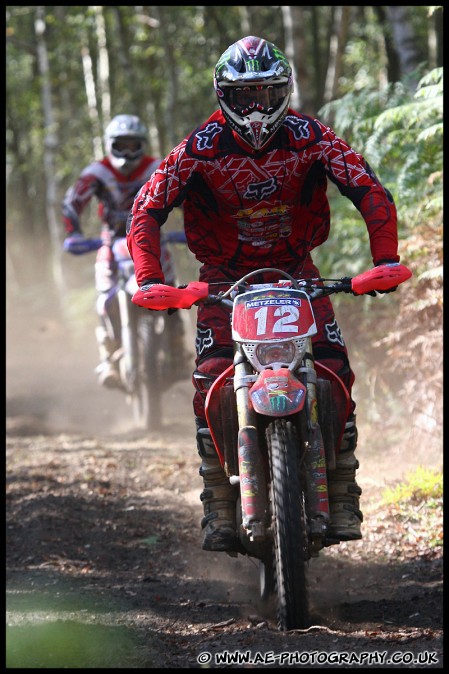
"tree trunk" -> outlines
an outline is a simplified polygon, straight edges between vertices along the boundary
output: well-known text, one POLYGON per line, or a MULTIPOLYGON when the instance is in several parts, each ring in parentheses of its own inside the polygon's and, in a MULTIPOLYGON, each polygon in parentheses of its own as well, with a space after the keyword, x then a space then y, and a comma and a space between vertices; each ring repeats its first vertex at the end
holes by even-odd
POLYGON ((433 12, 431 17, 432 25, 430 29, 429 28, 434 44, 434 63, 430 63, 432 67, 443 67, 443 9, 441 6, 433 7, 433 12))
MULTIPOLYGON (((132 103, 130 109, 122 112, 138 115, 147 126, 149 130, 148 139, 147 152, 151 155, 153 152, 153 142, 155 131, 154 116, 154 112, 148 115, 148 108, 152 108, 151 101, 151 87, 148 81, 145 84, 147 92, 149 91, 148 100, 144 100, 141 95, 139 86, 137 84, 135 73, 135 69, 132 64, 129 57, 130 49, 132 42, 126 22, 123 10, 124 8, 120 6, 111 6, 107 8, 114 13, 117 25, 117 30, 120 42, 117 57, 123 71, 129 94, 132 103)), ((137 19, 141 22, 147 18, 142 15, 138 15, 137 19)), ((118 114, 120 110, 113 113, 118 114)))
POLYGON ((92 125, 93 135, 92 133, 93 155, 96 160, 100 160, 104 154, 102 143, 101 128, 98 112, 97 98, 95 80, 93 74, 93 67, 88 44, 88 37, 84 32, 84 43, 81 48, 81 52, 85 87, 88 106, 88 112, 92 125))
POLYGON ((324 64, 328 62, 328 54, 323 54, 323 50, 320 46, 320 39, 319 35, 320 31, 319 27, 322 20, 319 15, 319 8, 316 6, 310 6, 311 18, 312 53, 313 59, 313 79, 315 86, 314 108, 316 112, 322 107, 324 100, 324 95, 325 73, 324 64))
POLYGON ((387 79, 389 83, 394 83, 400 81, 400 66, 398 53, 396 49, 395 44, 392 38, 392 32, 390 23, 388 21, 384 7, 380 6, 373 6, 374 11, 376 14, 380 25, 382 29, 384 43, 387 60, 387 79))
POLYGON ((324 91, 324 101, 328 102, 338 97, 339 78, 342 72, 342 61, 345 47, 347 42, 350 14, 350 6, 336 6, 335 12, 333 29, 329 47, 329 59, 324 91))
POLYGON ((177 144, 177 136, 176 132, 177 126, 176 119, 176 115, 178 108, 178 85, 177 66, 174 53, 174 45, 168 31, 166 30, 168 22, 165 16, 165 8, 161 6, 155 6, 154 9, 157 14, 157 17, 160 23, 160 29, 162 33, 162 37, 169 84, 167 91, 168 104, 167 102, 166 121, 167 135, 171 148, 177 144))
MULTIPOLYGON (((168 133, 166 116, 163 106, 162 94, 158 88, 151 88, 151 77, 149 76, 147 84, 149 92, 146 103, 146 119, 152 141, 152 146, 157 157, 164 157, 168 151, 172 149, 173 145, 169 145, 171 138, 167 140, 167 133, 168 133)), ((142 14, 138 14, 138 18, 151 29, 160 29, 160 21, 149 13, 155 8, 152 7, 142 6, 142 14)), ((149 54, 145 62, 146 64, 145 68, 147 73, 156 73, 160 71, 160 63, 158 57, 153 54, 149 54)), ((147 39, 151 40, 151 34, 147 39)), ((137 87, 136 91, 141 90, 137 87)))
POLYGON ((299 110, 301 105, 300 87, 296 68, 295 59, 294 31, 293 24, 292 7, 281 5, 284 28, 285 40, 285 54, 292 68, 292 75, 294 84, 294 88, 291 99, 291 105, 294 109, 299 110))
POLYGON ((106 32, 102 6, 94 6, 95 14, 95 22, 98 50, 98 63, 97 67, 98 77, 98 89, 100 98, 103 127, 107 125, 111 119, 111 99, 109 85, 109 60, 106 42, 106 32))
POLYGON ((286 6, 282 5, 282 13, 284 24, 284 30, 286 37, 286 55, 289 60, 294 72, 295 78, 295 87, 296 91, 292 100, 292 106, 301 112, 307 114, 314 115, 316 111, 314 106, 315 100, 315 88, 312 81, 308 65, 308 61, 304 56, 307 52, 305 33, 305 16, 302 6, 286 6))
POLYGON ((46 207, 47 223, 49 230, 52 247, 51 261, 53 278, 58 292, 58 297, 62 299, 65 288, 61 262, 62 243, 55 210, 57 189, 57 182, 54 157, 58 144, 57 131, 53 113, 52 102, 51 82, 47 49, 45 37, 45 12, 43 6, 37 6, 34 25, 37 42, 38 65, 41 78, 41 91, 44 122, 44 168, 46 184, 46 207))
POLYGON ((392 26, 393 38, 399 58, 401 73, 401 77, 410 88, 414 90, 420 78, 417 70, 423 59, 423 55, 419 51, 418 47, 419 41, 417 38, 410 16, 410 6, 387 6, 387 14, 392 26))

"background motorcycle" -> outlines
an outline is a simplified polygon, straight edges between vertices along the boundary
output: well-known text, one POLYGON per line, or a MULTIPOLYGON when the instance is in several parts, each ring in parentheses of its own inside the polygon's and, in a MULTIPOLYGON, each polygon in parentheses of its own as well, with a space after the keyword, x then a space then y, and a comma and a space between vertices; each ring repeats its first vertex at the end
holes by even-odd
POLYGON ((207 393, 205 406, 208 429, 223 467, 231 483, 240 485, 240 495, 237 501, 237 528, 241 553, 259 559, 261 597, 266 600, 274 594, 277 605, 278 623, 281 630, 309 627, 307 564, 322 548, 340 542, 328 536, 329 508, 326 470, 334 468, 349 409, 349 394, 340 378, 313 358, 312 336, 317 332, 312 305, 315 298, 342 292, 358 295, 389 289, 410 278, 412 272, 403 265, 397 263, 380 265, 355 277, 336 280, 319 278, 296 280, 282 270, 271 268, 258 269, 244 276, 223 293, 211 294, 213 284, 193 282, 182 288, 155 285, 148 291, 137 291, 133 298, 134 303, 153 309, 189 308, 195 303, 221 303, 232 309, 232 334, 234 345, 234 363, 215 380, 199 374, 194 375, 197 388, 207 393), (273 283, 249 284, 251 277, 266 272, 277 274, 280 281, 273 283))
MULTIPOLYGON (((122 390, 126 393, 127 402, 131 405, 135 424, 148 430, 161 428, 162 418, 162 394, 173 381, 173 369, 170 362, 172 356, 168 334, 169 329, 167 312, 155 312, 143 311, 132 302, 132 297, 138 288, 134 273, 134 265, 129 253, 125 238, 112 239, 108 231, 99 238, 67 238, 64 242, 64 250, 76 256, 94 251, 103 246, 110 246, 117 268, 115 280, 108 291, 106 302, 111 303, 117 299, 121 340, 121 345, 113 356, 118 365, 122 390)), ((186 243, 184 232, 168 232, 163 239, 168 243, 186 243)), ((113 326, 108 324, 111 339, 114 339, 113 326)))

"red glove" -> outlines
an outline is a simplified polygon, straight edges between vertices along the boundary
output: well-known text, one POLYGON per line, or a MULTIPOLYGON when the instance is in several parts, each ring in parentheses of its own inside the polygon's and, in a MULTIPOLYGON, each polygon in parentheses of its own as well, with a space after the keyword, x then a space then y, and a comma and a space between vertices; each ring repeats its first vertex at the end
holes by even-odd
POLYGON ((372 291, 381 292, 387 292, 397 288, 397 286, 407 280, 412 276, 412 272, 403 264, 394 262, 390 263, 383 262, 371 269, 358 275, 352 279, 352 291, 357 294, 361 294, 368 293, 372 291))
POLYGON ((207 298, 209 291, 209 287, 207 283, 203 282, 191 282, 184 288, 179 288, 159 283, 153 283, 149 288, 146 284, 134 293, 132 300, 134 304, 148 309, 157 310, 163 310, 172 308, 183 309, 188 309, 199 300, 207 298))
MULTIPOLYGON (((386 265, 390 265, 394 266, 400 264, 395 261, 395 260, 384 259, 376 263, 375 267, 386 265)), ((398 286, 396 284, 395 286, 385 289, 380 289, 376 291, 381 294, 390 293, 396 291, 396 290, 398 286)))

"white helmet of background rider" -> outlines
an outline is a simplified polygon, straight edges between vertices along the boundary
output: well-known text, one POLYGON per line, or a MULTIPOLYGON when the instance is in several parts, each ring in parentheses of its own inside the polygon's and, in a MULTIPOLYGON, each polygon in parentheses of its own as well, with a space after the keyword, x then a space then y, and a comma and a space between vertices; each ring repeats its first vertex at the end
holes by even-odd
POLYGON ((215 68, 214 79, 214 86, 224 117, 233 130, 255 150, 259 150, 267 144, 282 123, 286 115, 293 88, 292 69, 283 52, 272 43, 258 37, 248 36, 231 45, 221 56, 215 68))
POLYGON ((114 117, 105 129, 105 146, 107 155, 113 167, 124 174, 129 174, 138 166, 144 153, 148 134, 147 129, 138 116, 126 114, 122 114, 114 117))

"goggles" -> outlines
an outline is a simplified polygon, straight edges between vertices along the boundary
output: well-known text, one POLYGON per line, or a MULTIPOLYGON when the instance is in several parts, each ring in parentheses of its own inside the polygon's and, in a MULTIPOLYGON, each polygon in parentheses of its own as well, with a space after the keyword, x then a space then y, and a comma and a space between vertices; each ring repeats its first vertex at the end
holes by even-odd
POLYGON ((277 110, 282 104, 290 93, 291 88, 288 84, 266 85, 260 85, 223 87, 224 100, 230 109, 234 112, 243 116, 255 112, 259 112, 267 114, 271 114, 277 110))
POLYGON ((136 159, 142 155, 144 150, 144 140, 133 138, 118 138, 113 140, 111 147, 111 152, 114 157, 130 159, 131 160, 136 159))

